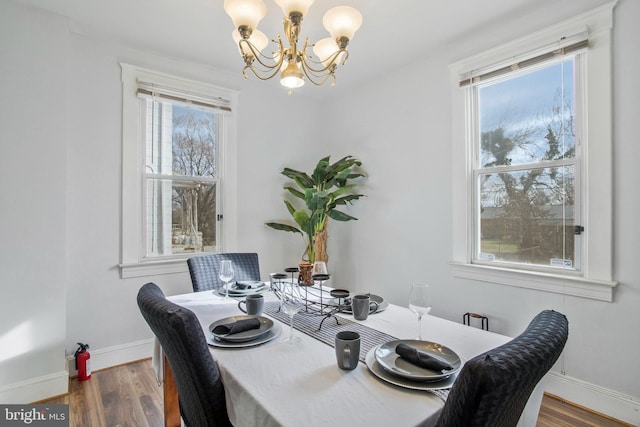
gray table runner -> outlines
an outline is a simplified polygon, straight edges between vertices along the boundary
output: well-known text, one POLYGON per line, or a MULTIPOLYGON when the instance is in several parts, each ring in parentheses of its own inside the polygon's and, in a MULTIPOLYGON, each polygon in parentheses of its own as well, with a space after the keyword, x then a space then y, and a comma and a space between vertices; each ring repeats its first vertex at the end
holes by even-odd
MULTIPOLYGON (((359 333, 361 338, 361 345, 360 360, 364 362, 367 353, 376 346, 390 341, 397 340, 397 338, 387 334, 342 317, 325 318, 324 316, 301 312, 294 316, 293 324, 294 328, 332 347, 335 347, 335 335, 341 331, 353 331, 359 333), (320 331, 319 329, 321 321, 323 322, 320 331)), ((279 302, 270 302, 265 304, 264 309, 264 313, 288 325, 290 322, 290 317, 284 312, 279 310, 279 302)))
MULTIPOLYGON (((294 316, 293 327, 298 330, 332 347, 335 347, 335 336, 338 332, 347 330, 359 333, 361 338, 361 344, 360 361, 365 362, 365 357, 371 349, 381 344, 399 339, 395 337, 342 317, 326 318, 323 316, 300 312, 294 316), (322 329, 319 328, 322 321, 322 329)), ((264 313, 288 325, 290 322, 290 316, 280 310, 280 302, 269 302, 264 304, 264 313)), ((427 390, 431 393, 435 395, 445 402, 450 390, 451 389, 444 389, 442 390, 427 390)))

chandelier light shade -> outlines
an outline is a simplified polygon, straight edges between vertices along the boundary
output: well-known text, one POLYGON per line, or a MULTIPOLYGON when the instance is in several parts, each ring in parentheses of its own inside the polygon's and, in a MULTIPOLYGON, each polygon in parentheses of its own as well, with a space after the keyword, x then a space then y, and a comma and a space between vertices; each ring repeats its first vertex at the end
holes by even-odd
POLYGON ((334 39, 338 40, 344 37, 351 41, 355 33, 360 27, 362 23, 362 16, 356 9, 346 6, 340 6, 331 9, 323 16, 323 25, 334 39))
POLYGON ((262 0, 224 0, 224 7, 226 12, 232 19, 233 23, 236 28, 245 27, 255 29, 261 19, 263 19, 266 14, 266 6, 262 0))
POLYGON ((335 71, 338 65, 344 65, 348 56, 347 46, 362 23, 362 16, 356 9, 346 6, 335 7, 326 12, 322 23, 331 36, 313 44, 306 38, 300 47, 299 40, 303 18, 315 0, 274 0, 283 12, 284 38, 279 34, 272 41, 276 48, 269 53, 263 53, 270 42, 265 34, 257 30, 258 23, 266 15, 266 6, 263 0, 224 0, 224 9, 231 18, 235 29, 231 36, 237 44, 245 65, 242 72, 246 79, 248 70, 261 80, 267 80, 279 75, 281 84, 290 90, 303 86, 306 80, 316 85, 321 85, 330 80, 333 86, 336 80, 335 71))
POLYGON ((289 16, 293 12, 297 12, 303 15, 303 16, 307 14, 309 8, 314 2, 314 0, 274 0, 277 5, 281 8, 284 15, 289 16))

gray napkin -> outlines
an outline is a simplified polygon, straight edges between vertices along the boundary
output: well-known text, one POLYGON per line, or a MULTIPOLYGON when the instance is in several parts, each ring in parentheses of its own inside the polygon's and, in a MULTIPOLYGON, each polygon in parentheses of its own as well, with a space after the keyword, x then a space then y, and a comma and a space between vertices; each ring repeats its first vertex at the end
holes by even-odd
POLYGON ((447 370, 452 370, 453 366, 444 359, 434 355, 428 354, 404 343, 400 343, 396 347, 395 351, 401 358, 419 367, 440 372, 447 370))
POLYGON ((261 287, 264 286, 262 282, 256 281, 236 281, 235 286, 236 289, 243 290, 256 288, 256 289, 261 287))
POLYGON ((230 335, 235 334, 249 330, 253 329, 257 329, 262 325, 259 319, 254 317, 254 318, 241 319, 236 321, 218 325, 213 328, 212 332, 217 335, 230 335))

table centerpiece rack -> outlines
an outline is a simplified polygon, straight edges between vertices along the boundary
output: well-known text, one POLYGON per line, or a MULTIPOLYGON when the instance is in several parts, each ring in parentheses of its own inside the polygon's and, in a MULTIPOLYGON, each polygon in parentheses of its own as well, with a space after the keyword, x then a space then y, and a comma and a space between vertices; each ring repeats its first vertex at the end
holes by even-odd
POLYGON ((350 306, 349 291, 342 289, 335 289, 324 286, 324 282, 330 279, 330 275, 326 274, 312 274, 310 283, 305 283, 302 279, 302 275, 295 276, 300 270, 296 267, 290 267, 285 269, 285 273, 274 273, 270 275, 272 292, 282 301, 282 295, 285 293, 296 293, 303 302, 305 307, 297 314, 308 316, 315 316, 323 318, 322 319, 317 330, 321 330, 323 323, 330 318, 334 318, 337 325, 340 325, 339 318, 335 315, 350 306))

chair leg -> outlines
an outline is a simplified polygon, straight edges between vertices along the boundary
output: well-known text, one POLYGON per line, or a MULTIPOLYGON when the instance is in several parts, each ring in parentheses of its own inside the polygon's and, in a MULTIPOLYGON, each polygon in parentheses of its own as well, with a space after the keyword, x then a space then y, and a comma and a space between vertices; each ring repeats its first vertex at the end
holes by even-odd
POLYGON ((181 427, 181 419, 179 405, 177 388, 171 368, 165 356, 163 361, 164 365, 164 383, 163 387, 164 407, 164 423, 165 427, 181 427))

